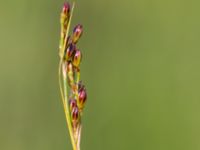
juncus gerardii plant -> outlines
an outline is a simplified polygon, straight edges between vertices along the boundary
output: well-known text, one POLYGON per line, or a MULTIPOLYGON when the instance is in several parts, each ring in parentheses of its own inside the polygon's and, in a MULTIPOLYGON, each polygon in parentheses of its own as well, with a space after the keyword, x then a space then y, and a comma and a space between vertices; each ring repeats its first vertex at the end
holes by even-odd
POLYGON ((61 33, 59 49, 60 62, 59 65, 59 82, 62 101, 64 107, 65 115, 70 136, 73 149, 74 150, 80 150, 81 133, 82 125, 81 120, 83 112, 83 110, 87 97, 86 89, 82 82, 81 80, 80 82, 80 65, 82 58, 82 52, 77 46, 77 44, 83 32, 83 28, 81 24, 76 25, 73 30, 71 35, 69 35, 69 30, 72 17, 72 15, 74 7, 74 2, 72 6, 72 8, 69 3, 65 3, 63 6, 61 13, 60 19, 61 27, 61 33))

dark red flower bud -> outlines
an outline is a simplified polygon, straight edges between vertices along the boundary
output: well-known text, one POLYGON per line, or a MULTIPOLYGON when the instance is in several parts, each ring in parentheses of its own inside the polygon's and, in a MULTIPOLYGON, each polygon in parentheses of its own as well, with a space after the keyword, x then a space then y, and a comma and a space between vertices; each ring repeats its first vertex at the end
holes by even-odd
POLYGON ((67 15, 68 14, 70 13, 70 5, 67 1, 66 4, 65 2, 62 9, 62 13, 67 15))
POLYGON ((72 61, 73 65, 78 68, 80 64, 82 55, 80 50, 76 50, 72 61))
POLYGON ((77 124, 80 118, 80 113, 78 107, 73 107, 71 113, 72 122, 74 125, 77 124))
POLYGON ((70 113, 74 107, 77 107, 77 103, 75 99, 70 99, 69 101, 69 105, 70 113))
POLYGON ((83 26, 79 24, 77 25, 76 25, 73 31, 73 35, 72 39, 73 43, 77 43, 83 32, 83 26))
POLYGON ((70 4, 68 3, 64 3, 62 10, 60 20, 62 29, 61 27, 61 29, 63 33, 64 34, 65 34, 67 27, 70 16, 70 4))
POLYGON ((86 103, 87 95, 86 88, 85 87, 81 88, 78 92, 78 106, 81 111, 84 107, 85 101, 86 103))
POLYGON ((64 59, 68 61, 72 59, 72 58, 75 53, 75 48, 76 48, 75 44, 71 43, 67 46, 67 47, 65 51, 64 59))

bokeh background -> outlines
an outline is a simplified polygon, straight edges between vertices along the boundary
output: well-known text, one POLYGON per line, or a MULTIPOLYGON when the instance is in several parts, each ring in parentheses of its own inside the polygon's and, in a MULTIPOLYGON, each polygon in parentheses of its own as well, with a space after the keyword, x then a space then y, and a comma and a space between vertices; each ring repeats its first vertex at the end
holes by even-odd
MULTIPOLYGON (((83 51, 83 56, 81 77, 87 88, 88 94, 88 99, 83 118, 82 150, 200 150, 200 18, 200 1, 194 0, 108 0, 77 0, 72 25, 79 23, 84 24, 84 35, 78 45, 83 51)), ((58 54, 58 48, 60 31, 59 18, 63 0, 0 0, 0 150, 70 150, 71 146, 59 93, 57 73, 59 59, 58 54)))

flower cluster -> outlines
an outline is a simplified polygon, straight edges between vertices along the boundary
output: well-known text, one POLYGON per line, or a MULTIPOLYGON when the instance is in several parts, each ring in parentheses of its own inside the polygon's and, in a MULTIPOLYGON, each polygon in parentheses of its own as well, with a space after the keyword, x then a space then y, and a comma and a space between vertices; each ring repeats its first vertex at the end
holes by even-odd
MULTIPOLYGON (((59 53, 61 61, 60 67, 62 67, 63 82, 64 86, 63 84, 64 89, 62 90, 64 94, 64 100, 63 104, 65 109, 66 109, 69 114, 66 114, 67 119, 71 122, 70 123, 72 130, 73 136, 73 140, 75 140, 75 143, 80 143, 81 125, 81 119, 82 113, 87 97, 86 89, 82 82, 81 80, 80 82, 80 65, 82 57, 82 53, 80 49, 77 48, 77 44, 83 32, 83 27, 79 24, 74 27, 71 37, 68 33, 69 28, 72 14, 70 14, 72 10, 70 10, 70 5, 69 3, 65 3, 62 10, 61 15, 60 24, 61 22, 61 32, 60 47, 59 45, 60 51, 59 53)), ((68 127, 70 131, 69 123, 68 127)))

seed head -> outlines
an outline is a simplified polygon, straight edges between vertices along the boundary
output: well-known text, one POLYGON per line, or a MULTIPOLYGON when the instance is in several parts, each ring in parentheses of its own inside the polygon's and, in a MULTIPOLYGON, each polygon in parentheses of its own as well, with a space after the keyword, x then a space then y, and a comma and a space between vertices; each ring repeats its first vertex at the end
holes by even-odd
POLYGON ((67 27, 70 16, 70 4, 68 3, 64 3, 61 14, 61 18, 60 19, 61 25, 63 29, 63 31, 64 33, 67 27))
POLYGON ((80 117, 80 113, 78 109, 78 107, 73 107, 71 113, 72 124, 75 126, 78 124, 80 117))
POLYGON ((64 58, 64 59, 68 61, 71 60, 75 52, 75 48, 76 48, 75 44, 71 43, 67 46, 67 47, 65 51, 64 58))
POLYGON ((67 2, 65 2, 62 9, 62 13, 66 15, 70 13, 70 4, 67 2))
POLYGON ((83 89, 79 90, 78 95, 78 106, 81 111, 84 107, 87 97, 87 93, 85 88, 81 88, 83 89))
POLYGON ((77 107, 77 103, 75 99, 70 99, 69 102, 70 112, 72 112, 73 108, 76 107, 77 107))
POLYGON ((60 35, 59 52, 60 59, 59 68, 59 80, 60 90, 62 97, 65 113, 68 126, 72 143, 73 149, 80 149, 80 141, 82 124, 81 123, 82 111, 87 98, 86 88, 85 87, 80 81, 80 65, 82 57, 82 54, 80 50, 76 48, 76 45, 83 33, 83 26, 79 24, 74 27, 71 37, 69 34, 69 32, 71 21, 72 16, 75 3, 74 2, 71 8, 69 3, 64 3, 61 13, 60 17, 61 29, 60 35), (61 83, 61 71, 62 69, 63 82, 63 86, 61 83))
POLYGON ((77 43, 81 36, 83 32, 83 28, 82 25, 78 24, 79 25, 76 25, 73 31, 73 38, 72 39, 73 43, 77 43))
POLYGON ((82 55, 80 50, 76 50, 73 58, 72 62, 74 66, 74 67, 78 68, 80 64, 82 55))

